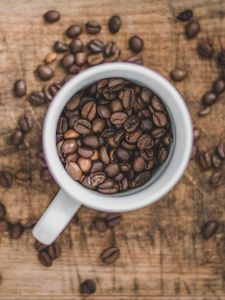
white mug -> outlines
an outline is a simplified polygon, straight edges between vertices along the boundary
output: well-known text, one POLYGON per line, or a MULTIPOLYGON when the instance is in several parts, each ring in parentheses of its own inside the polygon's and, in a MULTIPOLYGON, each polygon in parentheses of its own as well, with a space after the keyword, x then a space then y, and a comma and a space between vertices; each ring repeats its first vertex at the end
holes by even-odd
POLYGON ((43 131, 43 148, 46 161, 49 169, 55 180, 61 188, 52 202, 33 229, 33 234, 36 239, 47 245, 52 243, 68 224, 76 212, 82 204, 88 207, 107 212, 123 212, 138 209, 150 204, 161 198, 173 188, 183 174, 188 164, 190 158, 192 147, 192 124, 189 112, 183 98, 172 84, 162 76, 152 70, 138 65, 126 63, 109 63, 93 67, 80 73, 67 82, 59 91, 50 105, 47 113, 45 119, 43 131), (119 77, 127 79, 143 86, 147 87, 160 97, 164 103, 168 111, 171 118, 174 140, 170 150, 170 154, 165 163, 158 169, 156 173, 150 181, 140 188, 113 195, 107 195, 96 192, 83 187, 80 183, 73 180, 67 173, 58 156, 56 145, 56 130, 58 121, 63 109, 70 98, 80 90, 103 78, 111 78, 114 77, 119 77))

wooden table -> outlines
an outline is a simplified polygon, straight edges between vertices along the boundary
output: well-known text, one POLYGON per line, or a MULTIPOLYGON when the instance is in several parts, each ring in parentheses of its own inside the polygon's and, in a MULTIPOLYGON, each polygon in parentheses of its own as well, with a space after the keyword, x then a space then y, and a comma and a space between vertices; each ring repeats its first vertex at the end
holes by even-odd
MULTIPOLYGON (((0 299, 22 300, 29 299, 84 299, 79 293, 79 285, 82 280, 92 278, 97 282, 97 291, 89 299, 143 299, 150 300, 225 299, 225 253, 224 224, 225 216, 224 185, 216 189, 211 189, 208 184, 209 173, 200 173, 197 163, 191 162, 183 178, 172 192, 163 199, 148 207, 135 212, 125 213, 122 224, 111 231, 100 234, 90 227, 93 217, 104 214, 82 207, 79 212, 79 221, 77 225, 71 225, 60 238, 63 249, 62 257, 55 262, 51 268, 44 268, 38 261, 33 245, 34 241, 30 233, 26 232, 20 240, 9 240, 8 235, 0 236, 0 299), (221 225, 217 235, 206 242, 201 238, 200 229, 203 222, 211 218, 221 220, 221 225), (115 243, 121 250, 121 256, 114 265, 105 266, 98 257, 102 250, 115 243)), ((184 95, 194 120, 202 132, 199 144, 200 149, 212 147, 225 138, 224 122, 225 114, 225 98, 213 107, 211 114, 201 120, 197 115, 200 105, 200 97, 218 75, 218 70, 214 62, 200 60, 195 51, 196 39, 187 42, 183 34, 184 28, 182 23, 176 21, 175 17, 177 13, 186 8, 192 8, 196 17, 200 21, 202 30, 197 39, 208 37, 212 39, 218 52, 225 44, 225 2, 220 0, 170 0, 166 1, 148 0, 114 0, 83 0, 7 1, 1 0, 0 39, 0 169, 10 170, 14 173, 21 169, 32 169, 33 182, 30 188, 21 187, 14 184, 11 189, 0 189, 0 197, 7 207, 9 218, 13 221, 21 220, 24 224, 29 218, 39 217, 58 189, 55 184, 44 184, 39 177, 39 164, 36 158, 38 152, 42 120, 45 108, 33 108, 26 99, 16 100, 11 91, 13 82, 21 77, 26 79, 29 92, 43 85, 35 78, 33 71, 49 51, 54 41, 62 39, 62 34, 69 25, 77 22, 82 24, 91 19, 99 21, 103 26, 101 36, 103 40, 115 40, 122 49, 124 57, 128 57, 127 40, 132 34, 139 34, 145 40, 145 49, 143 53, 145 65, 154 69, 167 76, 175 66, 185 67, 189 74, 186 80, 176 85, 184 95), (35 128, 27 135, 25 144, 19 152, 5 142, 17 124, 17 120, 24 110, 29 111, 35 120, 35 128), (114 13, 122 16, 123 25, 120 32, 114 36, 109 35, 107 29, 107 20, 114 13), (60 22, 50 25, 43 24, 42 13, 52 8, 59 10, 62 15, 60 22)), ((56 78, 61 76, 58 71, 56 78)))

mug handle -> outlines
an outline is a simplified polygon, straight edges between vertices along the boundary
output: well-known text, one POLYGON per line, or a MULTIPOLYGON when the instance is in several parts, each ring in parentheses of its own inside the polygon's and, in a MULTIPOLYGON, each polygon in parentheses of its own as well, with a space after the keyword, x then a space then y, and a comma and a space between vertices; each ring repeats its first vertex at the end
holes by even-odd
POLYGON ((41 217, 33 229, 32 233, 35 238, 43 244, 48 245, 52 243, 60 234, 68 224, 81 205, 81 203, 76 201, 67 194, 61 189, 57 194, 52 202, 41 217))

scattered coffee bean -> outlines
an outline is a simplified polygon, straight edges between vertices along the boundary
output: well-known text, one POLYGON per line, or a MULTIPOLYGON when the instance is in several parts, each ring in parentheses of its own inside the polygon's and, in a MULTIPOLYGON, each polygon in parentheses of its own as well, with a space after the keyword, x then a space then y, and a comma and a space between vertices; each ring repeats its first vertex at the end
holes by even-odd
POLYGON ((61 253, 61 247, 59 243, 58 242, 54 242, 54 243, 48 246, 47 248, 47 252, 51 258, 52 259, 56 259, 60 257, 61 253))
POLYGON ((20 129, 16 129, 12 134, 10 137, 10 141, 12 145, 18 146, 22 144, 23 144, 24 140, 24 134, 20 129))
POLYGON ((41 80, 49 80, 54 76, 54 72, 53 71, 49 66, 43 65, 39 65, 36 70, 37 74, 41 80))
POLYGON ((44 15, 44 18, 47 23, 52 23, 57 22, 60 18, 60 13, 58 11, 52 10, 51 11, 47 11, 44 15))
POLYGON ((186 78, 187 74, 187 71, 183 69, 177 68, 173 70, 172 70, 170 74, 171 79, 175 81, 175 82, 179 82, 186 78))
POLYGON ((108 214, 105 219, 106 223, 109 228, 113 228, 118 225, 119 225, 122 219, 122 218, 121 214, 117 213, 110 213, 112 214, 108 214))
POLYGON ((201 30, 200 25, 198 21, 192 21, 188 23, 185 28, 185 31, 187 38, 191 39, 196 37, 200 31, 201 30))
POLYGON ((6 214, 6 210, 5 206, 1 203, 0 204, 0 219, 4 218, 6 214))
POLYGON ((188 9, 183 11, 182 11, 178 14, 176 18, 180 21, 182 22, 186 22, 192 19, 193 15, 193 14, 192 10, 188 9))
POLYGON ((143 60, 142 57, 141 57, 137 55, 134 55, 130 56, 127 60, 127 62, 132 63, 138 64, 141 65, 143 64, 143 60))
POLYGON ((92 66, 103 63, 104 61, 104 57, 102 53, 98 53, 100 54, 95 54, 88 56, 87 61, 88 65, 92 66))
POLYGON ((88 48, 91 53, 98 53, 103 52, 103 51, 105 47, 104 43, 101 40, 97 39, 93 39, 95 40, 90 40, 87 45, 88 48))
POLYGON ((221 160, 217 154, 213 154, 212 157, 212 166, 213 164, 214 168, 218 168, 217 169, 221 167, 221 160))
POLYGON ((205 116, 209 114, 211 110, 209 106, 206 107, 198 112, 199 116, 205 116))
POLYGON ((213 57, 214 53, 214 49, 213 44, 212 42, 207 40, 202 40, 204 41, 200 41, 197 46, 197 51, 200 57, 204 59, 211 59, 213 57))
POLYGON ((39 260, 41 264, 47 267, 50 267, 52 264, 52 259, 48 252, 44 250, 43 250, 39 252, 38 257, 39 260))
POLYGON ((31 175, 27 172, 23 171, 19 171, 21 172, 16 173, 15 177, 17 184, 21 185, 22 186, 29 186, 31 183, 31 175))
POLYGON ((12 174, 8 171, 0 171, 0 186, 7 188, 10 188, 12 186, 13 178, 12 174))
POLYGON ((129 40, 129 47, 134 53, 138 53, 138 52, 142 51, 144 44, 143 40, 138 36, 132 36, 129 40))
POLYGON ((13 239, 17 239, 21 237, 24 231, 24 227, 21 223, 17 223, 10 226, 10 238, 13 239))
POLYGON ((34 106, 39 106, 44 104, 46 100, 45 95, 42 91, 34 91, 29 95, 29 99, 30 103, 34 106))
POLYGON ((222 50, 219 54, 217 58, 217 61, 219 65, 220 66, 224 68, 225 66, 225 50, 222 50))
POLYGON ((0 220, 0 233, 1 233, 5 232, 9 230, 9 225, 7 221, 5 220, 0 220))
POLYGON ((211 106, 212 105, 216 102, 217 98, 216 94, 212 92, 208 92, 204 94, 202 98, 202 101, 203 105, 207 106, 211 106))
POLYGON ((220 158, 223 160, 225 159, 225 145, 221 143, 221 145, 220 143, 217 147, 217 152, 220 158))
POLYGON ((79 39, 77 38, 73 40, 70 45, 71 52, 75 54, 76 53, 83 51, 83 46, 84 48, 83 42, 79 39))
POLYGON ((101 26, 95 21, 88 21, 86 24, 86 29, 87 33, 92 34, 96 34, 100 32, 101 30, 101 26))
POLYGON ((72 66, 75 62, 75 57, 72 53, 68 53, 64 55, 61 61, 61 64, 64 68, 68 68, 72 66))
POLYGON ((216 171, 213 173, 212 174, 209 181, 212 186, 216 187, 220 185, 222 181, 222 175, 221 171, 216 171))
POLYGON ((49 102, 53 100, 53 99, 60 89, 61 88, 61 84, 57 82, 55 82, 49 85, 48 84, 44 85, 43 90, 44 95, 46 100, 50 101, 49 102))
POLYGON ((18 124, 21 130, 26 132, 30 130, 31 128, 32 130, 33 125, 33 121, 31 115, 30 115, 27 113, 25 113, 25 114, 21 116, 18 122, 18 124))
POLYGON ((219 226, 218 222, 214 220, 209 220, 211 221, 208 221, 203 225, 201 229, 201 233, 204 239, 208 240, 209 239, 216 234, 217 231, 219 226))
POLYGON ((26 82, 24 80, 20 79, 18 80, 14 83, 14 92, 17 98, 18 97, 23 97, 26 93, 26 82))
POLYGON ((113 263, 119 258, 120 254, 120 250, 116 247, 112 247, 108 248, 102 252, 101 257, 102 261, 107 264, 109 264, 113 263))
POLYGON ((199 162, 202 169, 205 170, 210 169, 212 165, 212 161, 210 153, 207 151, 203 151, 205 152, 201 152, 199 155, 199 162))
POLYGON ((112 33, 116 33, 120 30, 121 24, 121 18, 117 15, 115 15, 111 17, 108 22, 108 27, 110 32, 112 33))
POLYGON ((53 46, 54 51, 58 53, 63 53, 68 51, 69 50, 69 46, 66 44, 62 42, 58 41, 56 41, 53 46))
POLYGON ((51 52, 49 53, 45 56, 44 61, 46 64, 49 64, 55 61, 57 57, 57 54, 55 52, 51 52))
POLYGON ((40 242, 36 240, 34 244, 34 248, 38 251, 46 250, 48 246, 43 244, 40 242))
POLYGON ((106 45, 104 49, 104 53, 105 57, 110 57, 114 55, 119 51, 115 42, 110 42, 107 44, 106 45))
POLYGON ((80 284, 80 293, 83 294, 91 294, 95 293, 96 289, 96 285, 94 281, 90 279, 88 279, 84 281, 80 284))
POLYGON ((217 95, 223 93, 225 90, 225 81, 221 79, 219 79, 214 82, 213 83, 212 88, 213 92, 217 95))
POLYGON ((72 25, 67 29, 65 33, 66 33, 66 35, 70 38, 75 38, 81 34, 82 32, 82 27, 79 25, 76 24, 72 25))
POLYGON ((106 222, 104 218, 103 218, 98 217, 93 220, 93 225, 97 231, 102 232, 106 231, 107 229, 107 227, 106 222))

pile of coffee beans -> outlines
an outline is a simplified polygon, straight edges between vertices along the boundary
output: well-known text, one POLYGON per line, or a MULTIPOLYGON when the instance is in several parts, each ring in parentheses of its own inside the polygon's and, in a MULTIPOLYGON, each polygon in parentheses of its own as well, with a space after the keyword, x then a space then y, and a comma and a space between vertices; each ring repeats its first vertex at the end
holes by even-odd
POLYGON ((61 247, 59 243, 57 242, 52 243, 51 245, 47 246, 37 241, 36 241, 34 245, 34 247, 38 252, 38 258, 41 264, 47 267, 50 267, 55 259, 59 258, 61 254, 61 247))
POLYGON ((57 130, 57 147, 60 158, 70 176, 87 188, 106 194, 113 194, 142 186, 150 179, 159 166, 165 162, 168 156, 173 137, 169 116, 165 107, 160 98, 147 88, 140 86, 121 78, 111 78, 98 81, 85 89, 77 93, 69 100, 59 120, 57 130))

